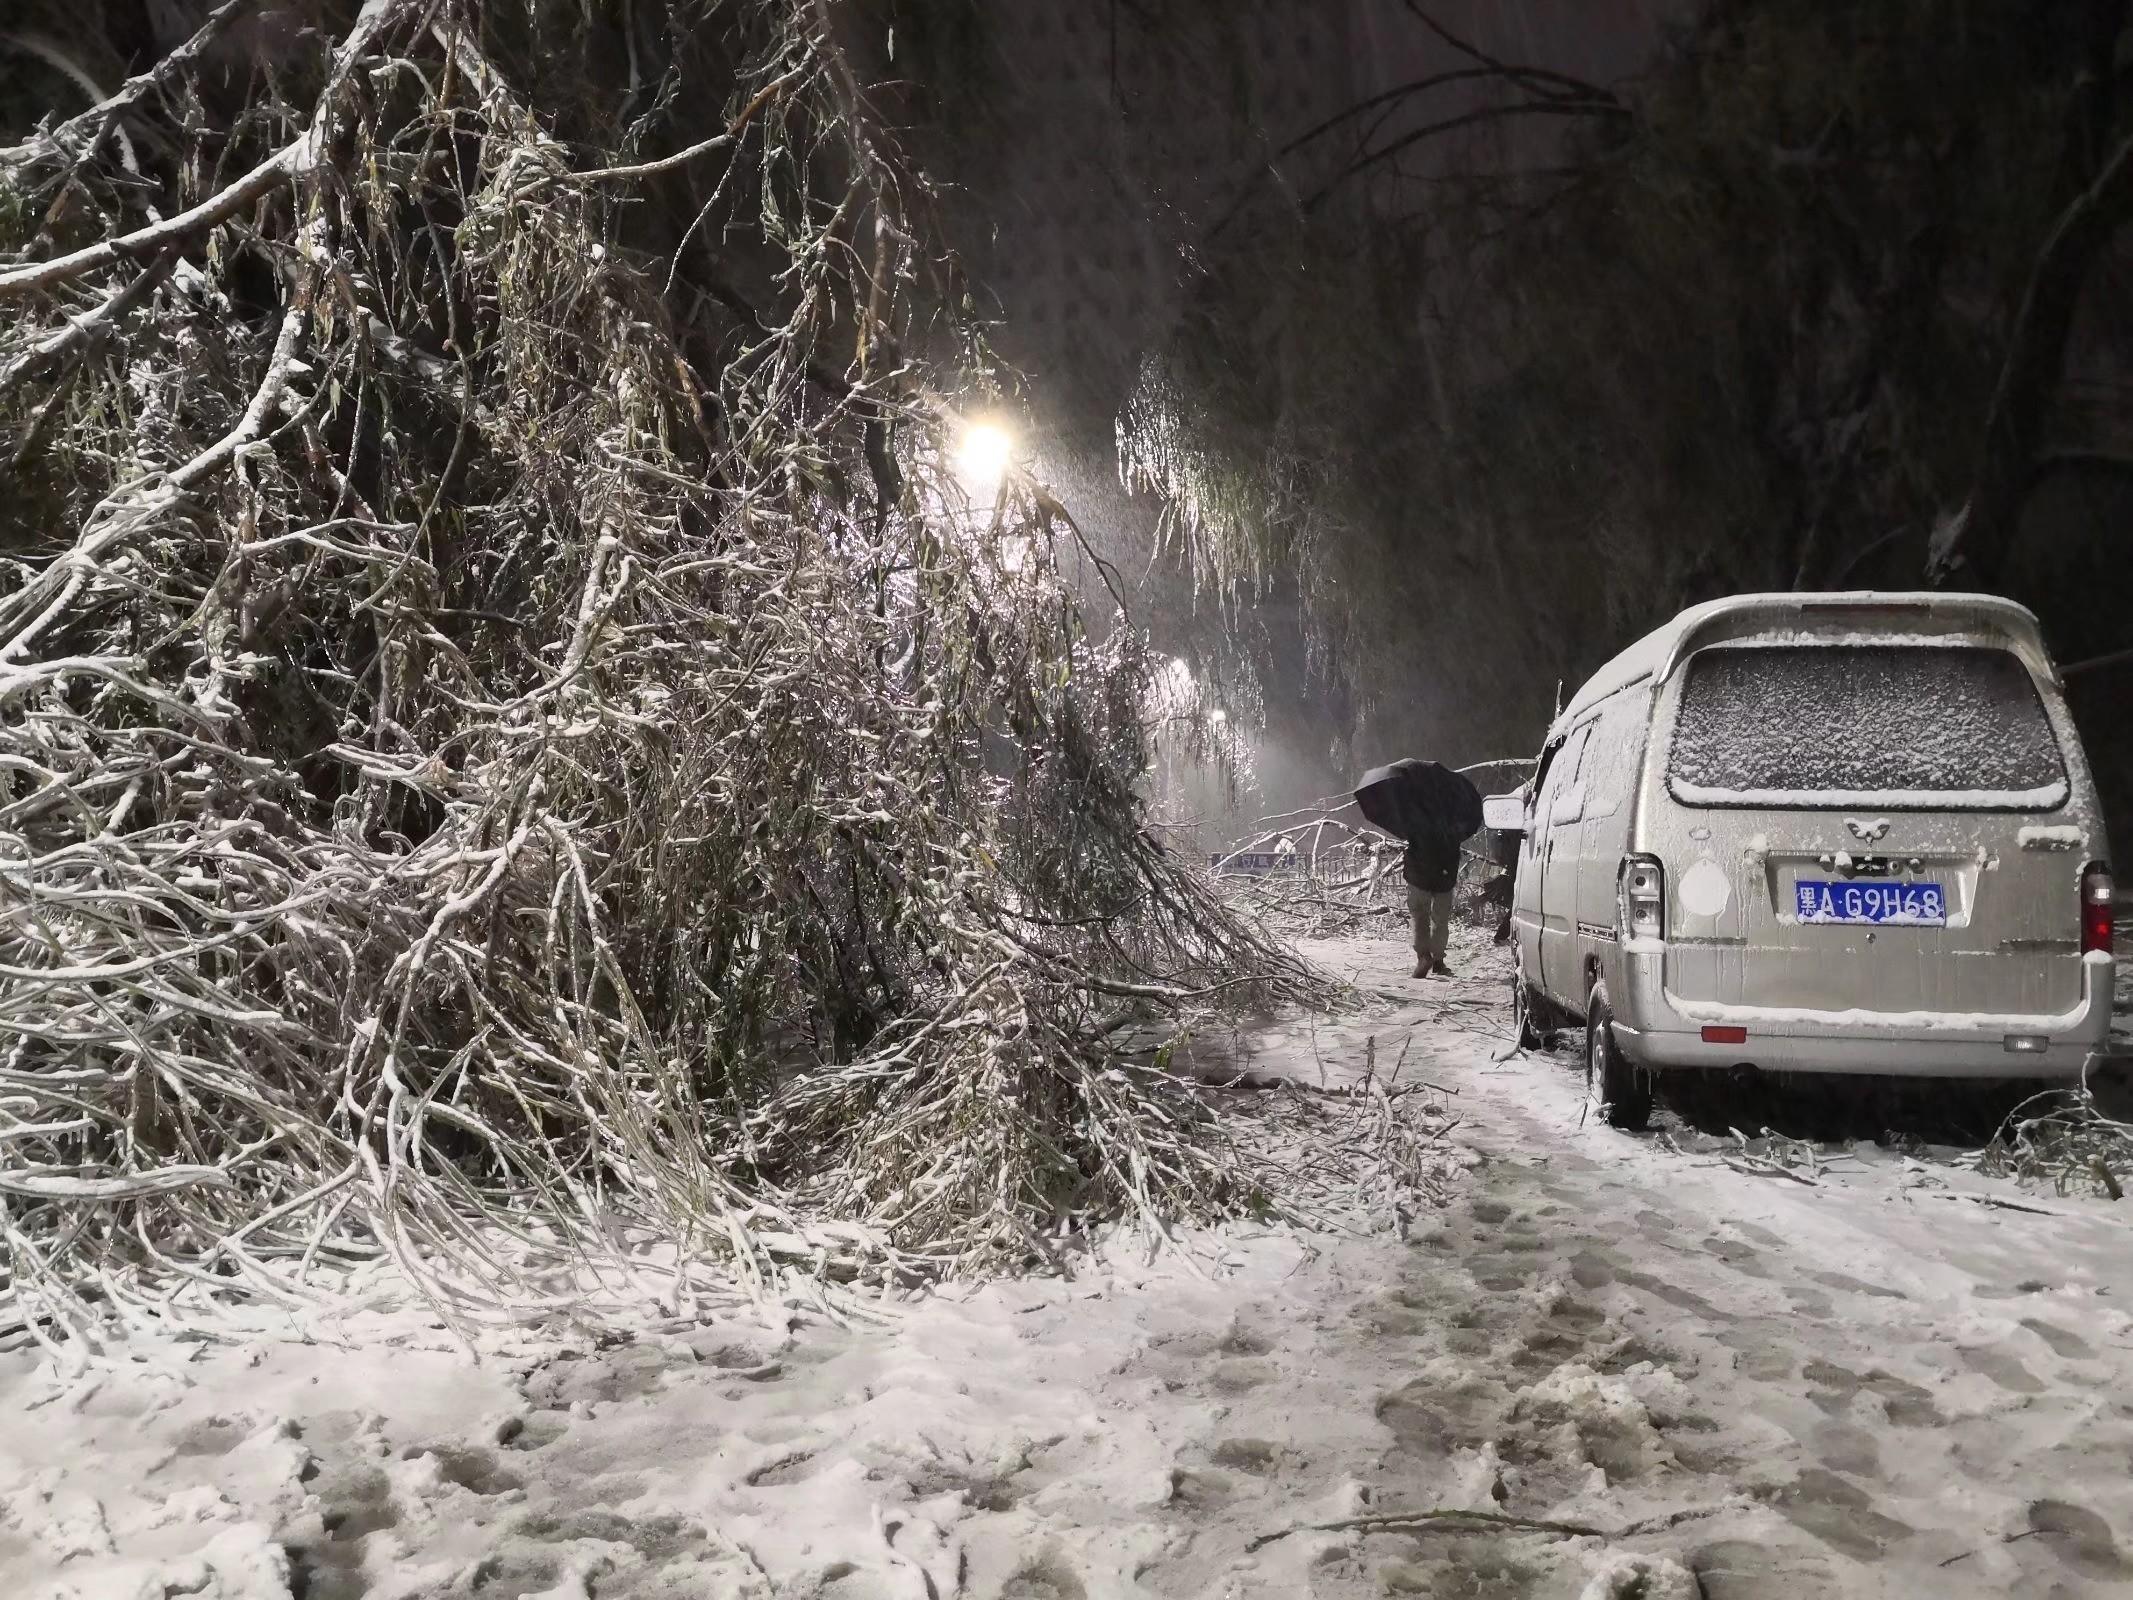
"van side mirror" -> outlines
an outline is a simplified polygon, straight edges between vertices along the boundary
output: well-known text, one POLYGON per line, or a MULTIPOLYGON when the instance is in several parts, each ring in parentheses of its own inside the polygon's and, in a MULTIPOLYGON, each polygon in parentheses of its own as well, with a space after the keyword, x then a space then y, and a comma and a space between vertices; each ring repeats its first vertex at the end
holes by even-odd
POLYGON ((1482 808, 1484 826, 1497 831, 1522 834, 1525 830, 1525 797, 1521 792, 1484 797, 1482 808))

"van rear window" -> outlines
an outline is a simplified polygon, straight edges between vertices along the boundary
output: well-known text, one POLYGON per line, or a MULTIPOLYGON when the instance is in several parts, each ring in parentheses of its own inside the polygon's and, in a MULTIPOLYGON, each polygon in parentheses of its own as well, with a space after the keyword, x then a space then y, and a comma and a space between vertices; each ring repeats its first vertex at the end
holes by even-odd
POLYGON ((2051 809, 2065 802, 2068 780, 2057 740, 2028 669, 2008 650, 1962 644, 1834 643, 1791 645, 1719 645, 1696 652, 1687 665, 1669 761, 1670 784, 1677 799, 1693 804, 2051 809))

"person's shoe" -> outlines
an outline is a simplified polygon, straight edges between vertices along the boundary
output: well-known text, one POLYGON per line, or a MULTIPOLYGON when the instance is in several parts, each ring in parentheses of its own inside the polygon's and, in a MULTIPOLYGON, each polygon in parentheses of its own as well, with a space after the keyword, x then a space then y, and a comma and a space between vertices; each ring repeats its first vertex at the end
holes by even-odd
POLYGON ((1420 962, 1415 966, 1412 976, 1418 979, 1431 976, 1434 969, 1426 962, 1420 962))
POLYGON ((1434 964, 1434 971, 1436 975, 1448 978, 1453 976, 1452 971, 1444 961, 1440 960, 1434 964))

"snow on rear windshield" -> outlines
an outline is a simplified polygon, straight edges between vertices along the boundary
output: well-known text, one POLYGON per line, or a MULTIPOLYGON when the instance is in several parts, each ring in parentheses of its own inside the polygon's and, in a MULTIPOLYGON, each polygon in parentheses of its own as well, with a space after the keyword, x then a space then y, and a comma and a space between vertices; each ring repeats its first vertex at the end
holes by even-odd
POLYGON ((1847 644, 1800 646, 1716 646, 1699 651, 1688 664, 1670 758, 1670 777, 1678 797, 1695 802, 1841 804, 1857 799, 1969 794, 1975 803, 2046 806, 2065 798, 2065 773, 2057 742, 2029 672, 2010 651, 1977 645, 1847 644))

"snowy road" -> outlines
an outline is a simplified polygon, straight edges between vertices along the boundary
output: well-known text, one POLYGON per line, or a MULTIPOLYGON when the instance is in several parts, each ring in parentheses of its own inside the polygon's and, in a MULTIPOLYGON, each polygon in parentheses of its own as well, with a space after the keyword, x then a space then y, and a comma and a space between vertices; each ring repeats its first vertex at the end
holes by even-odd
POLYGON ((0 1359, 0 1407, 27 1423, 0 1438, 0 1593, 86 1600, 437 1597, 971 1596, 993 1600, 1421 1594, 1490 1597, 2104 1596, 2133 1579, 2133 1230, 2108 1202, 2050 1197, 1875 1151, 1829 1163, 1813 1186, 1724 1165, 1713 1152, 1584 1124, 1571 1056, 1503 1061, 1496 978, 1415 984, 1395 941, 1313 948, 1366 995, 1362 1010, 1267 1029, 1250 1040, 1255 1066, 1332 1080, 1406 1051, 1402 1073, 1438 1084, 1473 1156, 1443 1213, 1418 1219, 1405 1240, 1236 1233, 1199 1242, 1203 1274, 1175 1262, 921 1300, 878 1327, 832 1328, 800 1307, 770 1323, 673 1318, 608 1347, 523 1335, 496 1339, 471 1371, 420 1314, 390 1307, 280 1328, 237 1350, 191 1346, 60 1389, 19 1356, 0 1359), (1462 1521, 1314 1528, 1435 1508, 1558 1526, 1462 1521), (1970 1195, 2013 1199, 2053 1214, 1986 1207, 1970 1195))
MULTIPOLYGON (((1811 1187, 1582 1121, 1576 1036, 1555 1060, 1489 1062, 1461 1043, 1427 1069, 1458 1090, 1463 1135, 1491 1159, 1393 1292, 1419 1314, 1411 1336, 1472 1376, 1446 1386, 1424 1376, 1380 1404, 1379 1413, 1427 1483, 1429 1458, 1465 1449, 1505 1461, 1506 1509, 1557 1516, 1587 1461, 1607 1476, 1585 1520, 1600 1522, 1745 1498, 1756 1507, 1682 1525, 1675 1536, 1708 1596, 2105 1593, 2133 1580, 2133 1475, 2133 1219, 2106 1203, 2040 1196, 1873 1149, 1829 1164, 1811 1187), (1586 1367, 1618 1409, 1576 1414, 1574 1441, 1536 1397, 1586 1367), (1976 1204, 1976 1194, 2051 1211, 2049 1216, 1976 1204)), ((1324 956, 1361 986, 1399 995, 1402 950, 1370 945, 1324 956)))

